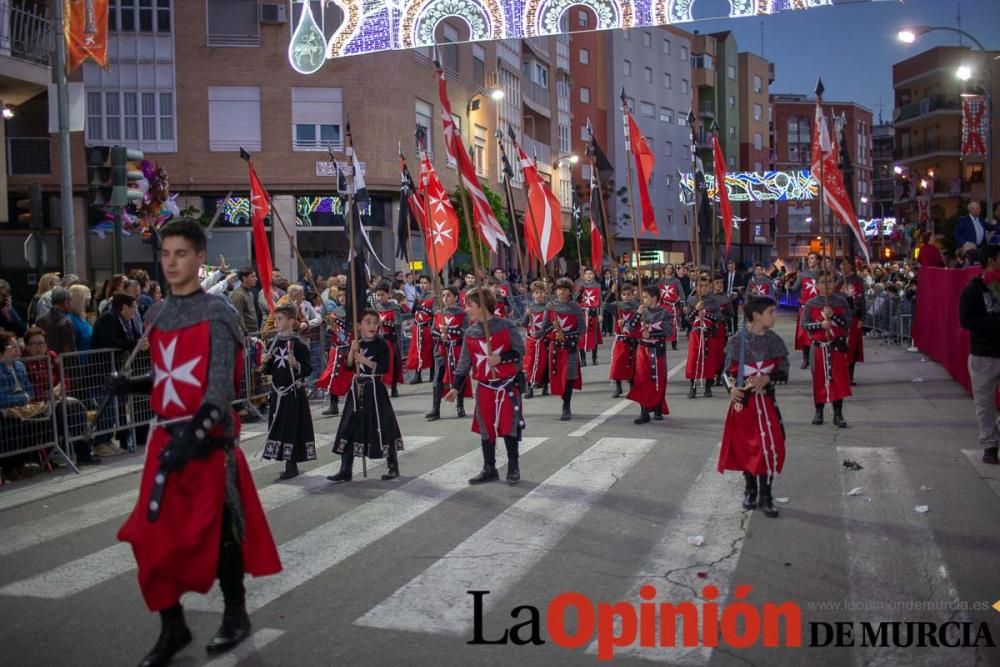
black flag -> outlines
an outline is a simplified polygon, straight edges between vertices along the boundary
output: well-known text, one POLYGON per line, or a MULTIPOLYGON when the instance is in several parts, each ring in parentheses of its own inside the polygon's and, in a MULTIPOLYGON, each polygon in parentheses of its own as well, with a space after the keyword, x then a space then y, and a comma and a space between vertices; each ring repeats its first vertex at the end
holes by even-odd
POLYGON ((587 155, 591 160, 594 168, 597 174, 600 185, 606 185, 613 176, 615 169, 607 156, 596 141, 592 131, 592 127, 588 119, 587 127, 589 138, 586 149, 587 155))
POLYGON ((401 176, 400 197, 399 209, 396 228, 396 257, 405 261, 409 264, 409 243, 411 226, 414 216, 409 204, 409 197, 417 191, 405 161, 402 151, 402 145, 400 144, 399 152, 401 176))

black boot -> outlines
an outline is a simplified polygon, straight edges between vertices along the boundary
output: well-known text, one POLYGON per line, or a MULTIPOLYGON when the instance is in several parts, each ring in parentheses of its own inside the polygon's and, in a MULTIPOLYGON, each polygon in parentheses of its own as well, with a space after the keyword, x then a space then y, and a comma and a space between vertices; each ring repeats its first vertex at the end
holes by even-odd
POLYGON ((594 366, 598 365, 598 359, 597 361, 598 351, 596 347, 592 352, 592 365, 594 366))
POLYGON ((387 467, 385 473, 382 473, 381 480, 386 481, 392 480, 399 477, 399 471, 397 453, 393 447, 390 451, 387 457, 387 467))
POLYGON ((579 350, 580 367, 587 367, 586 351, 584 350, 579 350))
POLYGON ((823 414, 824 408, 824 404, 815 404, 815 414, 813 419, 811 423, 814 425, 822 425, 824 422, 824 418, 823 414))
POLYGON ((279 480, 286 480, 291 479, 299 475, 299 470, 295 461, 288 459, 286 463, 284 472, 279 475, 279 480))
POLYGON ((842 408, 842 401, 836 401, 833 405, 833 423, 840 428, 847 428, 847 423, 843 417, 842 408))
POLYGON ((542 395, 543 397, 549 395, 548 385, 547 383, 542 385, 542 395))
POLYGON ((391 398, 395 398, 399 397, 399 393, 398 391, 397 384, 394 382, 391 387, 391 391, 390 396, 391 398))
POLYGON ((811 349, 807 348, 802 351, 803 353, 803 360, 801 365, 801 369, 805 369, 809 368, 810 363, 809 356, 811 349))
POLYGON ((696 391, 695 380, 691 380, 689 390, 687 396, 688 399, 692 399, 696 398, 696 391))
POLYGON ((746 510, 752 510, 756 507, 758 491, 757 478, 749 473, 744 472, 745 486, 744 497, 742 506, 746 510))
POLYGON ((621 381, 617 380, 614 383, 614 388, 611 397, 616 398, 621 397, 623 393, 621 381))
POLYGON ((409 383, 411 385, 415 385, 423 383, 422 376, 422 370, 418 370, 414 372, 414 376, 409 383))
POLYGON ((663 417, 662 408, 658 407, 653 410, 653 419, 656 421, 662 421, 663 417))
POLYGON ((634 422, 636 424, 644 424, 650 422, 650 413, 646 408, 641 408, 641 412, 640 417, 635 419, 634 422))
POLYGON ((484 464, 480 473, 467 481, 472 485, 485 483, 498 480, 499 476, 495 463, 495 441, 486 440, 482 440, 481 445, 483 456, 484 464))
POLYGON ((172 657, 188 645, 192 639, 191 633, 186 625, 181 605, 177 604, 173 607, 160 611, 161 625, 161 632, 153 648, 140 663, 140 667, 161 667, 167 665, 172 657))
POLYGON ((534 396, 534 386, 530 384, 529 384, 527 388, 527 390, 523 396, 524 399, 532 399, 534 396))
POLYGON ((677 350, 677 341, 675 340, 673 341, 671 341, 672 350, 677 350))
POLYGON ((509 484, 516 484, 520 481, 518 441, 514 438, 509 436, 504 438, 505 445, 508 459, 507 470, 505 481, 509 484))
POLYGON ((458 418, 462 418, 466 417, 466 412, 464 406, 464 399, 460 394, 457 399, 457 403, 456 408, 458 418))
POLYGON ((434 383, 432 391, 432 407, 431 411, 425 414, 425 418, 429 421, 434 421, 440 418, 440 407, 443 389, 442 385, 434 383))
POLYGON ((573 386, 568 385, 563 396, 562 411, 560 419, 562 421, 569 421, 572 417, 570 406, 573 390, 573 386))
POLYGON ((221 625, 212 640, 206 647, 206 651, 211 654, 222 653, 235 647, 250 636, 251 628, 250 620, 246 610, 245 603, 226 604, 221 625))
POLYGON ((986 464, 996 465, 1000 463, 1000 459, 998 459, 998 446, 990 447, 984 449, 984 453, 982 458, 982 462, 986 464))
POLYGON ((325 416, 334 416, 339 415, 339 397, 331 393, 329 396, 329 405, 321 414, 325 416))
POLYGON ((326 476, 329 481, 336 483, 348 482, 352 480, 353 462, 354 457, 353 450, 349 444, 341 456, 341 469, 334 475, 326 476))
POLYGON ((429 370, 429 382, 434 382, 436 374, 436 370, 437 370, 436 364, 432 363, 432 364, 429 370))
POLYGON ((771 483, 766 475, 760 475, 758 479, 759 496, 758 501, 758 508, 762 510, 767 517, 772 518, 778 517, 778 510, 774 507, 773 503, 771 483))
POLYGON ((849 367, 849 371, 850 385, 855 387, 857 384, 855 380, 855 368, 856 364, 852 363, 849 367))
POLYGON ((711 397, 713 396, 712 392, 713 380, 709 378, 706 382, 704 392, 704 397, 711 397))

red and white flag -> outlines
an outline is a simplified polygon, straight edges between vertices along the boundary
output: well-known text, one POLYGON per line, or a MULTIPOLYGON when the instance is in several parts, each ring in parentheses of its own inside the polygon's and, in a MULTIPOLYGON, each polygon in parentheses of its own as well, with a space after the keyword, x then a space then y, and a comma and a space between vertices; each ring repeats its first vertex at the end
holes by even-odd
POLYGON ((733 228, 733 213, 726 185, 726 166, 725 157, 718 138, 718 130, 713 135, 713 141, 714 163, 717 195, 719 199, 725 242, 725 255, 728 256, 731 247, 733 228))
POLYGON ((540 176, 534 163, 512 135, 511 139, 517 152, 519 161, 527 187, 527 210, 524 216, 525 232, 525 243, 528 252, 544 264, 548 262, 560 252, 564 244, 561 222, 561 204, 540 176))
POLYGON ((655 215, 649 194, 648 184, 652 176, 655 163, 655 158, 642 133, 626 105, 623 89, 622 94, 622 108, 625 119, 626 146, 634 155, 642 214, 642 224, 643 230, 654 233, 658 232, 655 215))
POLYGON ((824 202, 833 212, 852 232, 862 253, 865 257, 865 264, 870 263, 869 252, 844 182, 844 176, 838 165, 838 157, 839 147, 832 139, 827 121, 821 107, 821 97, 817 96, 812 142, 812 160, 811 167, 812 175, 822 187, 824 202))
POLYGON ((599 274, 603 266, 603 259, 604 241, 602 236, 601 227, 605 226, 605 221, 601 191, 597 180, 596 169, 592 168, 590 182, 590 214, 589 212, 591 231, 591 265, 599 274))
POLYGON ((461 180, 472 201, 473 219, 481 237, 494 253, 498 251, 498 242, 510 246, 509 241, 495 216, 476 175, 473 165, 452 119, 445 74, 438 61, 436 61, 436 75, 438 79, 440 101, 442 109, 442 120, 447 151, 450 158, 456 161, 461 180))
POLYGON ((250 195, 250 201, 253 247, 259 281, 267 303, 269 311, 273 309, 273 297, 271 281, 272 273, 272 263, 267 235, 264 224, 264 219, 270 212, 270 200, 269 195, 256 173, 253 162, 248 153, 241 149, 241 155, 247 160, 249 167, 250 195))
POLYGON ((448 195, 425 151, 420 150, 420 190, 421 198, 426 195, 428 212, 419 218, 422 223, 428 263, 435 273, 441 271, 458 248, 459 220, 448 195))

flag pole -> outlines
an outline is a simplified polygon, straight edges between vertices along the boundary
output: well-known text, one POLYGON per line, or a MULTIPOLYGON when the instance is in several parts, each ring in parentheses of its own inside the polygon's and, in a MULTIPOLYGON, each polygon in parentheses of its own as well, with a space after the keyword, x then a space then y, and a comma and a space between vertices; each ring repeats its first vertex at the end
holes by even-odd
POLYGON ((690 130, 690 144, 692 164, 692 219, 694 231, 694 255, 695 273, 694 280, 696 286, 701 272, 701 232, 699 212, 699 196, 697 158, 697 146, 696 139, 697 119, 692 108, 689 112, 688 119, 690 130))
MULTIPOLYGON (((718 260, 718 226, 714 210, 710 217, 710 221, 712 226, 711 233, 712 241, 711 266, 709 271, 710 279, 714 279, 717 270, 718 260)), ((720 183, 717 172, 715 176, 717 192, 718 197, 718 188, 725 188, 725 182, 720 183)), ((719 128, 717 123, 713 119, 712 128, 716 135, 716 141, 718 138, 719 128)))
POLYGON ((631 208, 633 251, 636 260, 638 289, 641 296, 643 290, 643 282, 641 258, 639 253, 638 236, 635 203, 635 195, 633 175, 632 159, 628 156, 632 154, 630 141, 628 120, 626 116, 627 110, 623 87, 621 98, 621 105, 625 137, 624 146, 627 154, 626 159, 626 163, 629 186, 629 200, 631 208))
MULTIPOLYGON (((609 223, 608 213, 604 193, 604 184, 601 183, 599 175, 597 171, 595 151, 590 150, 590 159, 592 170, 591 187, 596 180, 598 191, 598 198, 600 203, 602 215, 602 223, 609 265, 612 269, 614 283, 620 291, 620 281, 618 272, 615 268, 615 259, 608 227, 609 223)), ((593 147, 594 141, 592 127, 588 118, 587 126, 590 137, 590 143, 593 147)))
MULTIPOLYGON (((349 274, 352 280, 356 277, 355 268, 356 256, 353 219, 354 197, 354 157, 353 140, 349 120, 345 127, 345 154, 347 158, 345 171, 348 194, 347 204, 345 210, 345 223, 348 227, 349 233, 349 274)), ((353 311, 351 315, 353 330, 353 342, 360 343, 358 324, 358 316, 359 304, 353 299, 353 311)), ((367 479, 367 449, 362 454, 362 461, 363 477, 367 479)), ((352 390, 357 391, 357 371, 352 380, 353 385, 352 390)), ((357 286, 352 286, 354 293, 352 297, 357 295, 357 286)))
POLYGON ((570 213, 575 219, 574 230, 574 234, 576 238, 576 247, 578 258, 578 262, 580 277, 582 277, 583 269, 584 266, 582 260, 581 244, 582 228, 582 221, 581 216, 575 210, 570 213))
POLYGON ((495 132, 495 136, 502 160, 501 181, 503 185, 508 212, 515 240, 516 252, 519 265, 523 294, 527 302, 528 294, 525 258, 520 239, 519 234, 511 182, 514 176, 514 172, 502 141, 503 131, 498 127, 495 132))
MULTIPOLYGON (((409 217, 406 221, 407 241, 407 272, 412 272, 413 259, 412 242, 412 231, 409 217)), ((404 160, 404 156, 402 146, 402 142, 398 142, 399 155, 401 162, 404 160)), ((402 207, 402 202, 400 204, 402 207)))

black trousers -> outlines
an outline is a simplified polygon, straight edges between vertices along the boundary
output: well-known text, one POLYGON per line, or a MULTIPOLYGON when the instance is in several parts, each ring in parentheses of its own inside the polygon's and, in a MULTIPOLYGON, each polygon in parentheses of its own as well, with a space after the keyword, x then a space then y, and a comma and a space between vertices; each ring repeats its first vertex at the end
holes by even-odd
POLYGON ((244 575, 244 567, 241 544, 236 534, 235 528, 229 508, 225 507, 223 514, 221 542, 217 571, 217 575, 224 600, 226 606, 238 606, 244 604, 245 600, 244 575))

